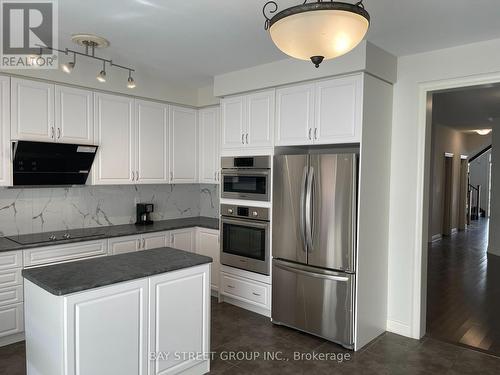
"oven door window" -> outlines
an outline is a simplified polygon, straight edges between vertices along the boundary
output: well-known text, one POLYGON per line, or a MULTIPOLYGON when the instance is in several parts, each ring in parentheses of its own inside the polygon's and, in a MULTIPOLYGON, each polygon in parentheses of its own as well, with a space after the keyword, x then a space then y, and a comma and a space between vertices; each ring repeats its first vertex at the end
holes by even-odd
POLYGON ((267 176, 252 176, 238 175, 240 176, 232 175, 225 175, 223 183, 223 191, 228 193, 257 194, 266 195, 266 182, 267 176))
POLYGON ((230 254, 236 255, 259 260, 265 261, 266 257, 266 228, 257 228, 249 226, 225 223, 223 223, 223 252, 230 254))

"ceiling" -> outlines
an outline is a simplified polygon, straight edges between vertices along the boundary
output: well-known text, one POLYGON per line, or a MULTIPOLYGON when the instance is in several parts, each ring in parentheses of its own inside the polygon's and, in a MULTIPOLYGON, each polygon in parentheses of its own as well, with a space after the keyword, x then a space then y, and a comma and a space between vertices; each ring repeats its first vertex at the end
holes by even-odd
MULTIPOLYGON (((60 47, 71 47, 70 36, 75 33, 91 33, 103 36, 110 40, 111 47, 99 54, 121 63, 145 70, 162 80, 192 88, 202 87, 210 84, 214 75, 241 69, 286 58, 286 56, 276 49, 263 27, 262 7, 265 1, 233 0, 200 0, 178 1, 152 0, 59 0, 59 25, 60 47)), ((365 6, 373 18, 367 40, 398 56, 490 39, 500 38, 498 19, 500 12, 500 0, 364 0, 365 6)), ((281 9, 301 3, 301 0, 276 0, 281 9)))
POLYGON ((491 85, 450 91, 439 93, 433 95, 433 122, 437 124, 464 131, 469 131, 479 129, 488 129, 494 126, 500 126, 500 85, 491 85))

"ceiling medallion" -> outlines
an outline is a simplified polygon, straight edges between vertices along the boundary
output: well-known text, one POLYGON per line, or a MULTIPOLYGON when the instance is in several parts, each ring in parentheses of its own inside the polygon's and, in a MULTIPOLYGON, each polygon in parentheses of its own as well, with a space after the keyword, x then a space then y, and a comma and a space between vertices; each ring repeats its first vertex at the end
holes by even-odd
POLYGON ((319 0, 309 3, 305 0, 302 4, 288 8, 278 12, 278 4, 274 1, 268 1, 263 8, 263 14, 266 19, 265 24, 265 30, 269 30, 272 40, 281 51, 292 57, 303 60, 311 60, 317 69, 322 61, 335 58, 349 52, 361 42, 367 33, 370 22, 370 15, 365 9, 362 0, 354 4, 335 1, 327 1, 319 0))

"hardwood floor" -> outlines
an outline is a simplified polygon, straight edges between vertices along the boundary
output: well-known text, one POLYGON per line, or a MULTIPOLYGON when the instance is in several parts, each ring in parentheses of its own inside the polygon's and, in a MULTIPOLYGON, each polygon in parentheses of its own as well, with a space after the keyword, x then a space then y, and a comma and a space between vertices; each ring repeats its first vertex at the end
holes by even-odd
POLYGON ((428 336, 444 341, 474 348, 500 356, 500 257, 487 254, 488 234, 488 219, 477 221, 467 230, 435 242, 429 246, 428 267, 427 314, 427 332, 428 336))

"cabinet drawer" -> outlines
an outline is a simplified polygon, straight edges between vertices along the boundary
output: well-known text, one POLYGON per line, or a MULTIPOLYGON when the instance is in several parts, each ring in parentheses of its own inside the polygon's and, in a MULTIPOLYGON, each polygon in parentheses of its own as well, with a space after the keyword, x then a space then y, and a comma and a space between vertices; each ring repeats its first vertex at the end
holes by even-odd
POLYGON ((101 241, 80 242, 78 243, 30 249, 24 251, 24 266, 27 267, 45 264, 70 261, 75 259, 102 256, 107 255, 107 243, 106 239, 101 241))
POLYGON ((18 285, 22 285, 22 281, 21 268, 17 268, 17 269, 8 270, 4 270, 0 271, 0 289, 2 288, 14 286, 18 285))
POLYGON ((0 337, 8 336, 14 334, 19 333, 24 331, 23 307, 23 303, 17 303, 17 304, 5 306, 0 307, 0 337))
POLYGON ((235 298, 238 299, 260 305, 264 307, 268 307, 269 293, 269 285, 259 283, 251 280, 247 280, 223 274, 222 287, 223 293, 235 298))
POLYGON ((22 266, 22 251, 12 251, 14 252, 10 252, 0 253, 0 270, 23 267, 22 266))
POLYGON ((19 303, 23 301, 23 286, 21 285, 17 285, 17 286, 5 288, 1 288, 0 291, 0 306, 10 305, 12 304, 19 303))

